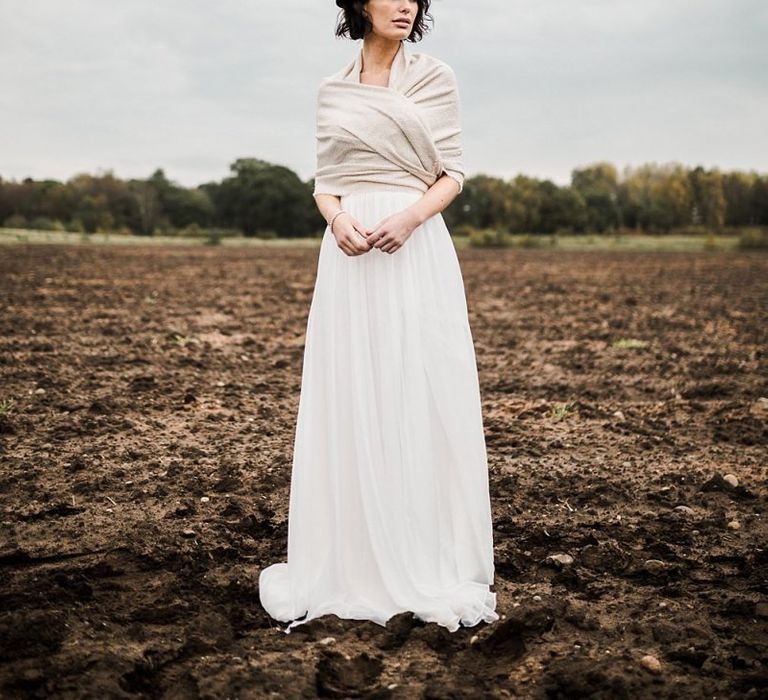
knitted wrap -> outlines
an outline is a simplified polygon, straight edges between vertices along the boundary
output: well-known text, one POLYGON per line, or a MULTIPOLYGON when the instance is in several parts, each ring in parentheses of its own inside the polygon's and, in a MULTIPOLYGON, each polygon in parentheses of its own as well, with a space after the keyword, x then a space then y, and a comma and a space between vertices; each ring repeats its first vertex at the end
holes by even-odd
POLYGON ((424 192, 444 173, 456 180, 461 192, 464 180, 461 119, 457 82, 453 69, 443 61, 424 53, 409 53, 403 39, 393 62, 388 87, 360 83, 359 76, 362 65, 362 47, 353 62, 320 82, 317 99, 317 163, 314 194, 330 194, 340 196, 358 191, 381 189, 385 190, 414 189, 424 192))

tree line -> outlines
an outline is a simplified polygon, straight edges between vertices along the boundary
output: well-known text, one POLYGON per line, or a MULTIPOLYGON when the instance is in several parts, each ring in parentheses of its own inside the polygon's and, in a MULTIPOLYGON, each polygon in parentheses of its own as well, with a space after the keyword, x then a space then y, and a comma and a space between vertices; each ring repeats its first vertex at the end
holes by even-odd
MULTIPOLYGON (((621 174, 612 163, 601 162, 573 170, 567 187, 521 174, 509 180, 480 174, 466 179, 464 190, 443 214, 448 226, 534 234, 639 232, 663 233, 707 230, 720 233, 737 226, 768 226, 768 175, 742 171, 722 172, 718 169, 687 168, 680 164, 648 164, 625 168, 621 174)), ((219 182, 208 182, 188 189, 173 182, 158 168, 148 179, 119 179, 110 171, 100 175, 78 174, 66 181, 25 179, 19 182, 0 178, 0 221, 4 227, 75 231, 87 233, 115 231, 145 235, 190 233, 211 228, 253 236, 303 237, 321 235, 325 226, 312 197, 314 180, 303 181, 291 169, 255 158, 241 158, 230 165, 230 174, 219 182)))

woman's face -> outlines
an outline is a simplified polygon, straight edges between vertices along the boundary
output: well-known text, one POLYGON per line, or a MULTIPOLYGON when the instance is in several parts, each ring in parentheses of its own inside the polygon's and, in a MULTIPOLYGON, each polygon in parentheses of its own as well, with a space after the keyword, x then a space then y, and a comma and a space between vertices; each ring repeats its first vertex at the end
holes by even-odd
POLYGON ((372 25, 372 33, 376 34, 385 38, 396 40, 406 39, 410 35, 419 7, 418 0, 368 0, 364 8, 372 25))

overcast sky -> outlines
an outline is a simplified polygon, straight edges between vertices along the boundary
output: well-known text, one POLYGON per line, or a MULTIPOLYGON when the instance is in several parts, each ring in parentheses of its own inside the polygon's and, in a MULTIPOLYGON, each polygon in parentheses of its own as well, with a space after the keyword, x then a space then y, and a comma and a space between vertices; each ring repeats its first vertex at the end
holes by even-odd
MULTIPOLYGON (((315 101, 318 82, 353 59, 362 44, 332 36, 339 8, 331 0, 0 0, 0 175, 7 179, 54 177, 63 181, 79 172, 97 173, 111 168, 118 177, 146 177, 161 166, 169 178, 188 186, 225 177, 236 157, 256 157, 294 169, 304 181, 315 174, 315 101)), ((467 176, 483 173, 508 178, 520 173, 568 184, 572 168, 607 159, 620 168, 654 161, 768 172, 768 0, 433 0, 434 30, 419 44, 408 44, 408 50, 429 52, 452 65, 459 80, 467 176)))

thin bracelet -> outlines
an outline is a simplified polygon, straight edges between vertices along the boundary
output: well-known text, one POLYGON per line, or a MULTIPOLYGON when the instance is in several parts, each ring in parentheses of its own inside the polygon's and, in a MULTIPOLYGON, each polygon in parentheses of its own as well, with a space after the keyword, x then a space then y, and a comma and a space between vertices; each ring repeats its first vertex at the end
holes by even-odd
POLYGON ((333 224, 337 216, 343 213, 349 213, 344 210, 342 209, 341 209, 335 213, 328 223, 329 228, 330 226, 331 232, 333 232, 333 224))

